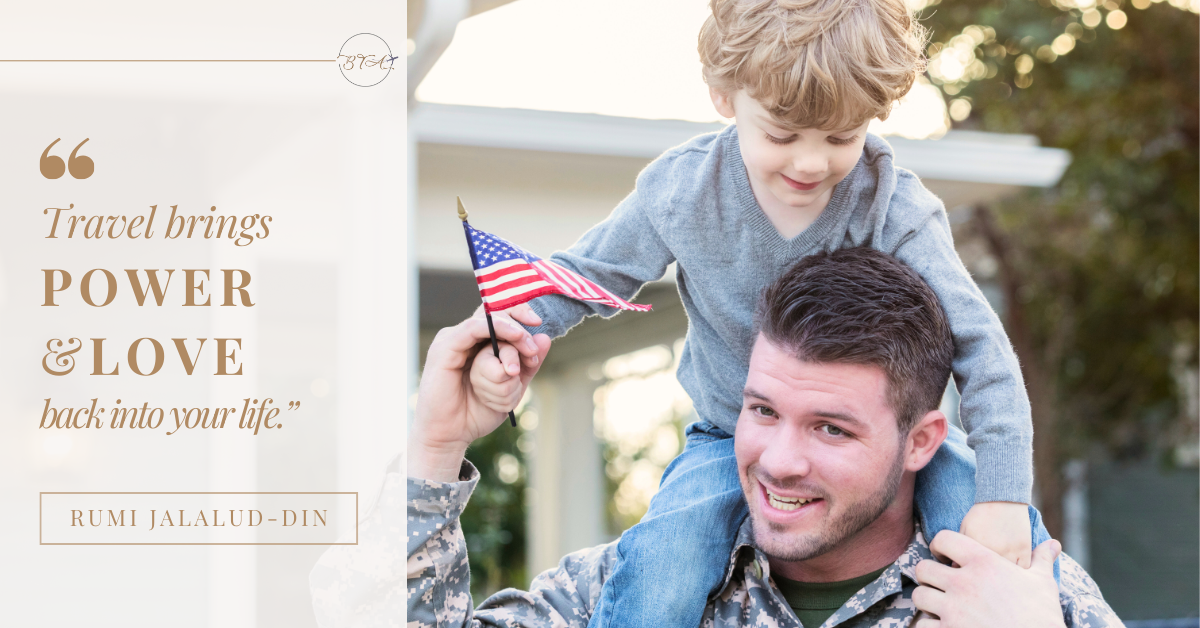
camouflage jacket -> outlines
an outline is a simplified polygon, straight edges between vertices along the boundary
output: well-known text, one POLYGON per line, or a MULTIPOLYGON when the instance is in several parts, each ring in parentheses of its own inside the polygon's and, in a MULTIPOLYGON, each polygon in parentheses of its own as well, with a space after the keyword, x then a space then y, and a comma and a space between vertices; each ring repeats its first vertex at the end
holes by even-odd
MULTIPOLYGON (((470 596, 467 551, 458 520, 478 480, 478 471, 465 461, 457 483, 443 483, 407 478, 406 513, 401 510, 398 473, 389 474, 377 503, 360 523, 358 546, 335 546, 326 552, 310 576, 315 609, 321 626, 399 626, 404 621, 399 597, 406 596, 408 628, 455 628, 468 626, 585 628, 616 557, 616 542, 568 554, 557 567, 535 577, 528 592, 508 588, 490 597, 475 609, 470 596), (407 589, 400 589, 398 536, 407 539, 407 589)), ((749 522, 742 527, 726 572, 723 589, 707 605, 700 628, 739 627, 804 628, 772 582, 767 557, 753 546, 749 522)), ((916 587, 914 568, 919 561, 932 556, 919 529, 905 552, 875 580, 853 596, 823 624, 823 628, 909 627, 916 612, 910 596, 916 587)), ((1123 626, 1094 583, 1074 560, 1062 555, 1060 600, 1067 627, 1101 628, 1123 626)))

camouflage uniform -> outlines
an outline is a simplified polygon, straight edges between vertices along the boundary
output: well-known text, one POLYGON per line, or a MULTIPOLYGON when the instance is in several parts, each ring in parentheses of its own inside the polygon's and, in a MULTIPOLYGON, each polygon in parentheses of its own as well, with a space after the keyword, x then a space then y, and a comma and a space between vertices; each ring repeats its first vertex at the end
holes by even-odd
MULTIPOLYGON (((378 501, 359 525, 360 545, 330 547, 309 577, 318 621, 323 626, 399 626, 402 620, 398 567, 400 563, 394 538, 407 534, 407 627, 412 628, 445 628, 465 626, 584 628, 616 558, 616 542, 568 554, 557 567, 534 578, 529 592, 509 589, 494 594, 475 610, 470 596, 467 551, 458 520, 478 480, 478 471, 468 462, 464 462, 458 483, 443 483, 408 478, 406 513, 401 510, 398 473, 389 473, 378 501)), ((736 627, 803 628, 790 607, 771 582, 768 558, 753 546, 750 520, 746 520, 733 550, 721 592, 708 602, 700 628, 736 627)), ((901 628, 910 625, 916 612, 911 596, 916 586, 914 569, 918 561, 932 557, 923 536, 917 530, 907 550, 874 581, 852 597, 823 624, 824 628, 901 628)), ((1075 561, 1062 556, 1060 600, 1067 627, 1107 628, 1123 626, 1092 580, 1075 561)))

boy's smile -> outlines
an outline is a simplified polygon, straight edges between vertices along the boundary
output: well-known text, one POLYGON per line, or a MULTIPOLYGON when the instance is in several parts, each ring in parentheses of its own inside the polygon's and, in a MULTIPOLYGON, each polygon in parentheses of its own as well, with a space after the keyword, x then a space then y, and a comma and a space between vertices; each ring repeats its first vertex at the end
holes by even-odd
POLYGON ((821 181, 816 181, 809 183, 804 183, 791 179, 791 178, 781 174, 784 181, 790 186, 795 189, 805 191, 811 191, 820 185, 821 181))
POLYGON ((834 187, 850 173, 861 156, 866 136, 867 122, 856 128, 839 131, 825 131, 818 129, 794 129, 783 126, 742 89, 730 95, 710 88, 714 104, 721 114, 736 120, 741 154, 756 201, 782 236, 789 239, 799 234, 819 216, 830 200, 834 187))

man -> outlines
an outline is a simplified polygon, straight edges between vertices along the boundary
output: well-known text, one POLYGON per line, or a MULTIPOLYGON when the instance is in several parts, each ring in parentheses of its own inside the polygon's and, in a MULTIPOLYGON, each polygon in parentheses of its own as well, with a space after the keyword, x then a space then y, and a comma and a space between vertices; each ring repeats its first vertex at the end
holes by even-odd
MULTIPOLYGON (((1056 588, 1052 568, 1059 546, 1053 540, 1038 547, 1029 570, 1013 565, 963 535, 944 531, 928 546, 915 522, 913 495, 916 472, 931 460, 947 435, 947 420, 936 408, 948 374, 952 350, 948 325, 933 293, 913 271, 887 255, 867 249, 848 249, 804 259, 764 293, 756 318, 758 331, 733 448, 749 512, 729 561, 722 590, 707 605, 702 626, 908 626, 944 628, 959 626, 1121 626, 1092 581, 1072 559, 1061 556, 1061 588, 1056 588), (935 552, 958 564, 955 568, 930 559, 935 552)), ((473 319, 439 333, 429 353, 408 448, 408 494, 401 514, 398 474, 390 474, 378 504, 359 527, 363 545, 331 548, 311 575, 315 606, 322 625, 398 622, 399 598, 406 595, 409 626, 586 626, 618 549, 615 543, 573 553, 556 568, 535 578, 529 592, 506 589, 472 609, 466 548, 457 522, 479 473, 464 457, 468 444, 502 424, 505 415, 488 410, 471 388, 468 370, 518 375, 509 391, 514 403, 545 358, 550 341, 506 322, 495 330, 505 344, 499 361, 478 347, 488 336, 485 322, 473 319), (395 539, 404 533, 408 542, 407 591, 400 590, 395 539)))

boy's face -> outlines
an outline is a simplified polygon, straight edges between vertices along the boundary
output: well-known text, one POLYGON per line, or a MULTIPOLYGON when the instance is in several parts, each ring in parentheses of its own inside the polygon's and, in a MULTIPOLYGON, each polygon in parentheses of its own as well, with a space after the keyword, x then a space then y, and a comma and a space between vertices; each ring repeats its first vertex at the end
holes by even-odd
POLYGON ((742 90, 729 94, 710 89, 714 104, 721 114, 736 121, 741 152, 756 199, 765 210, 806 209, 820 213, 831 196, 833 188, 851 172, 862 154, 869 120, 856 128, 833 131, 814 129, 793 129, 780 126, 761 105, 742 90))

